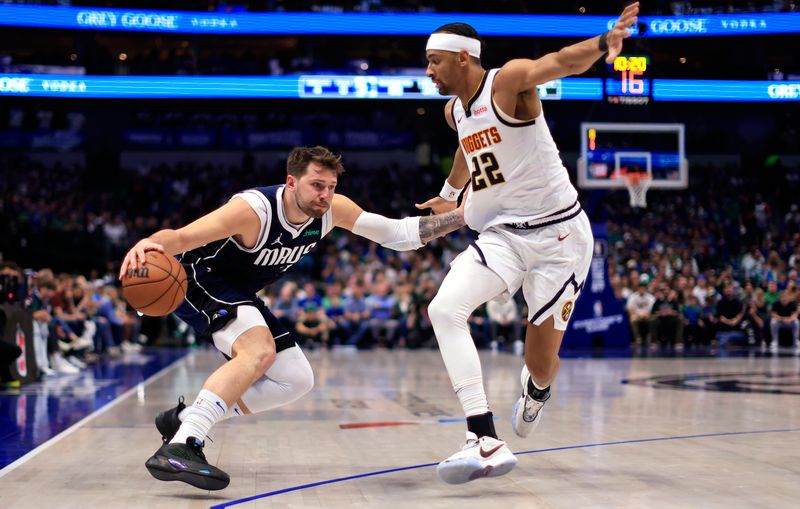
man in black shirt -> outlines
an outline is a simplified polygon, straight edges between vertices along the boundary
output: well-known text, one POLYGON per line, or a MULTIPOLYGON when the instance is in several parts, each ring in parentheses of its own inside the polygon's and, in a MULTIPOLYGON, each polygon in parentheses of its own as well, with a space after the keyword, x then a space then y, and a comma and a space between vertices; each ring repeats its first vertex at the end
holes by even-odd
POLYGON ((745 333, 749 344, 755 344, 755 332, 751 323, 745 317, 746 313, 746 309, 742 301, 734 294, 733 285, 729 284, 723 288, 723 296, 717 303, 715 313, 717 320, 717 332, 741 332, 745 333))
POLYGON ((671 345, 682 347, 682 332, 683 324, 679 314, 680 308, 677 291, 673 289, 659 289, 656 294, 656 299, 652 310, 654 330, 653 339, 660 342, 662 338, 666 338, 671 345))
POLYGON ((800 350, 800 322, 798 319, 798 303, 790 299, 789 292, 784 291, 778 301, 773 304, 771 311, 771 319, 770 324, 772 339, 772 346, 774 350, 779 344, 779 333, 781 329, 791 329, 792 336, 795 348, 800 350))

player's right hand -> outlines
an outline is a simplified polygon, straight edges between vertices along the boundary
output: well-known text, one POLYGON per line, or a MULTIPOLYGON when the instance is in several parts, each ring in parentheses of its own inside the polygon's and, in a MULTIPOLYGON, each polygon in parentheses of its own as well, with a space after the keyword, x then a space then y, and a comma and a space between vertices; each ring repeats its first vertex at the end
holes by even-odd
POLYGON ((120 281, 129 270, 134 270, 146 264, 146 258, 145 253, 148 251, 158 251, 164 254, 164 247, 160 244, 154 242, 147 239, 143 239, 136 243, 126 255, 121 265, 119 276, 120 281))
POLYGON ((432 209, 434 214, 439 214, 451 211, 456 209, 457 201, 448 201, 438 195, 420 204, 415 204, 415 207, 419 209, 432 209))

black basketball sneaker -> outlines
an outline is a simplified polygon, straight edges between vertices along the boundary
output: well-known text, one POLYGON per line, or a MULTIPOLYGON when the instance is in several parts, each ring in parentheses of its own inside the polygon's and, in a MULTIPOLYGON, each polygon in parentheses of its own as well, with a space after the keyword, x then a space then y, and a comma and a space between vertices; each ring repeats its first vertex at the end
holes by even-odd
POLYGON ((180 396, 178 400, 178 405, 168 410, 159 413, 155 419, 155 424, 162 437, 163 443, 168 443, 176 434, 181 424, 179 417, 180 412, 184 410, 186 407, 183 396, 180 396))
POLYGON ((193 437, 189 437, 185 444, 176 443, 174 444, 166 443, 150 458, 146 462, 146 467, 152 476, 159 480, 166 481, 181 481, 204 490, 221 490, 228 486, 230 481, 229 475, 220 469, 208 463, 203 452, 203 443, 193 437))

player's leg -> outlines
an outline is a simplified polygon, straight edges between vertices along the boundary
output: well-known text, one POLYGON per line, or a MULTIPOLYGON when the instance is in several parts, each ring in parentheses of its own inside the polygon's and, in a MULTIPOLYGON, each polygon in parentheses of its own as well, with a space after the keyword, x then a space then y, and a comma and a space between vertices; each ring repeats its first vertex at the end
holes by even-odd
POLYGON ((467 442, 462 450, 440 463, 437 472, 445 482, 457 484, 481 477, 501 475, 511 470, 516 463, 516 459, 502 441, 498 441, 483 385, 480 360, 466 320, 474 309, 507 289, 507 285, 497 274, 475 259, 468 251, 457 258, 442 284, 436 296, 429 305, 429 314, 445 365, 456 393, 467 417, 467 442))
POLYGON ((525 347, 525 362, 521 375, 521 383, 523 387, 523 394, 517 402, 512 413, 512 428, 517 435, 526 437, 535 430, 541 420, 541 409, 550 396, 550 387, 554 380, 560 367, 560 359, 558 355, 565 331, 555 329, 553 316, 549 316, 545 321, 538 325, 529 323, 526 330, 525 347))
POLYGON ((525 343, 525 362, 521 374, 522 394, 512 410, 512 429, 518 436, 527 437, 541 422, 543 406, 550 397, 550 388, 560 368, 559 352, 568 323, 587 276, 593 252, 593 238, 590 225, 586 216, 582 214, 574 220, 558 225, 549 232, 543 232, 530 238, 537 246, 533 247, 534 257, 542 262, 535 263, 523 282, 523 292, 529 308, 529 312, 525 343))
MULTIPOLYGON (((252 413, 257 413, 279 407, 297 400, 312 389, 314 382, 313 372, 309 363, 302 351, 294 342, 285 326, 266 308, 258 309, 252 306, 239 306, 237 319, 213 334, 213 338, 216 346, 227 356, 239 357, 238 351, 242 348, 236 346, 241 336, 249 329, 255 330, 259 327, 266 327, 272 336, 277 351, 274 362, 241 396, 233 405, 228 405, 228 410, 220 420, 252 413)), ((192 411, 192 407, 186 407, 180 397, 178 406, 160 413, 156 418, 156 425, 164 440, 171 441, 182 423, 192 411)))
POLYGON ((226 488, 230 480, 225 472, 209 464, 203 453, 204 440, 212 426, 224 417, 228 410, 256 380, 261 377, 274 362, 276 357, 275 341, 260 312, 253 306, 240 306, 234 319, 212 335, 216 346, 232 359, 209 376, 193 404, 185 410, 180 426, 170 441, 162 446, 146 463, 147 470, 157 479, 166 481, 179 480, 202 489, 215 490, 226 488))

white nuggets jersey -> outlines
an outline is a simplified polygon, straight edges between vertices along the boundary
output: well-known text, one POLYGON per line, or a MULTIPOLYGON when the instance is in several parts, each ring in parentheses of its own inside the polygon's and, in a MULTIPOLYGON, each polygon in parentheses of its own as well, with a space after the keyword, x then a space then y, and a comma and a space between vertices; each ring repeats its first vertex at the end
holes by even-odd
POLYGON ((457 97, 452 105, 453 121, 457 129, 461 148, 471 173, 471 190, 465 206, 465 217, 467 225, 480 233, 497 224, 530 223, 542 223, 542 226, 574 217, 581 209, 577 201, 577 192, 570 182, 567 171, 560 159, 557 148, 546 124, 543 113, 534 119, 526 121, 517 120, 497 107, 492 99, 493 81, 500 69, 493 69, 486 72, 478 89, 465 107, 457 97))

